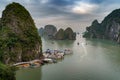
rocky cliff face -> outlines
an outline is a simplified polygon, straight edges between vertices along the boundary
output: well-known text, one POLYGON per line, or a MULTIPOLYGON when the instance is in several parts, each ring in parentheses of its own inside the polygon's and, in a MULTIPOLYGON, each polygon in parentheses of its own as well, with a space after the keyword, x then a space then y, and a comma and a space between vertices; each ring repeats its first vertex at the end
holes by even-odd
POLYGON ((106 17, 104 19, 101 23, 97 23, 96 21, 96 25, 93 21, 92 25, 86 28, 87 31, 85 33, 83 37, 98 38, 103 38, 113 40, 118 42, 119 44, 120 42, 120 9, 117 9, 112 12, 106 17))
POLYGON ((68 27, 64 32, 65 32, 65 39, 74 40, 76 39, 76 35, 71 28, 68 27))
POLYGON ((59 30, 55 35, 55 39, 62 40, 64 40, 65 34, 63 29, 59 29, 59 30))
POLYGON ((60 29, 55 35, 55 39, 58 40, 75 40, 76 39, 76 35, 71 28, 68 27, 66 30, 60 29))
POLYGON ((105 36, 107 36, 107 38, 113 40, 117 40, 118 38, 120 28, 120 24, 114 21, 113 21, 109 27, 109 25, 105 25, 107 26, 105 32, 105 36))
POLYGON ((100 22, 99 24, 97 20, 94 20, 92 23, 92 25, 88 27, 86 27, 86 31, 87 30, 84 36, 83 37, 96 38, 102 38, 103 37, 102 32, 104 31, 102 31, 100 26, 101 26, 100 22))
POLYGON ((46 25, 44 29, 45 34, 49 36, 54 36, 57 31, 57 28, 53 25, 46 25))
POLYGON ((35 26, 34 22, 31 16, 27 10, 21 5, 17 3, 12 3, 8 5, 7 5, 5 9, 2 14, 0 30, 0 61, 1 61, 7 64, 12 63, 13 63, 21 61, 28 61, 33 59, 38 58, 40 57, 42 49, 41 40, 41 39, 38 34, 37 29, 35 26))
POLYGON ((38 31, 40 36, 44 36, 45 33, 44 28, 40 28, 38 31))
POLYGON ((63 40, 67 40, 65 39, 71 40, 75 40, 76 38, 76 33, 74 33, 72 29, 68 27, 66 30, 63 30, 62 28, 57 31, 57 28, 53 25, 47 25, 43 28, 45 29, 41 28, 39 30, 39 34, 43 36, 46 36, 50 39, 63 40))
POLYGON ((50 39, 53 39, 57 31, 57 28, 53 25, 47 25, 43 28, 40 28, 39 30, 39 34, 40 36, 44 36, 50 39))

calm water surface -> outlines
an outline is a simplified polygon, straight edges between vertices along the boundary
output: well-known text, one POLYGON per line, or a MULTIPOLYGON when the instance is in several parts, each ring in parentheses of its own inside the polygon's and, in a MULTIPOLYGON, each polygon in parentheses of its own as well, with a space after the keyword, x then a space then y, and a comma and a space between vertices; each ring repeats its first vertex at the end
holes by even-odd
POLYGON ((49 48, 50 49, 63 49, 67 48, 72 49, 74 53, 71 55, 69 55, 65 56, 64 60, 60 61, 59 62, 55 64, 51 64, 45 65, 39 68, 31 69, 25 69, 19 70, 16 72, 16 76, 17 80, 120 80, 120 46, 115 43, 109 41, 99 40, 87 40, 80 37, 80 35, 78 35, 77 38, 77 40, 73 41, 67 41, 69 40, 63 41, 55 41, 42 39, 43 45, 43 51, 49 48), (79 41, 80 45, 76 45, 79 41), (51 43, 54 42, 54 44, 51 43))

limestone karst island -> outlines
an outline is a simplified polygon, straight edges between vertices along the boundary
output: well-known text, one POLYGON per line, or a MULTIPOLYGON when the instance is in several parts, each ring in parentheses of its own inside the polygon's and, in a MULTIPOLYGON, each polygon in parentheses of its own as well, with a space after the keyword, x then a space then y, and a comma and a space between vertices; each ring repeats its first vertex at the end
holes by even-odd
POLYGON ((78 0, 15 0, 0 0, 0 6, 1 4, 0 11, 0 80, 120 80, 120 22, 120 1, 118 0, 78 0))

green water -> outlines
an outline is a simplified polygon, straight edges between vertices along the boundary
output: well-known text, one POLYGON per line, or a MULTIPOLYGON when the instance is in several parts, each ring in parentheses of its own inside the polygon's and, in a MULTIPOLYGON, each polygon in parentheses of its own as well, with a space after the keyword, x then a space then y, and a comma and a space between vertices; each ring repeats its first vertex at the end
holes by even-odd
POLYGON ((43 51, 49 48, 50 49, 63 49, 67 48, 72 49, 74 53, 71 55, 69 55, 65 56, 64 60, 61 61, 55 64, 51 64, 45 65, 39 68, 31 69, 23 69, 16 72, 16 76, 17 80, 120 80, 120 46, 117 44, 109 41, 101 40, 87 40, 82 38, 78 35, 76 41, 67 41, 69 40, 63 41, 55 41, 42 39, 43 45, 43 51), (81 43, 79 44, 81 45, 77 45, 77 42, 81 43), (51 43, 54 42, 54 44, 51 43), (87 46, 86 44, 87 42, 87 46))

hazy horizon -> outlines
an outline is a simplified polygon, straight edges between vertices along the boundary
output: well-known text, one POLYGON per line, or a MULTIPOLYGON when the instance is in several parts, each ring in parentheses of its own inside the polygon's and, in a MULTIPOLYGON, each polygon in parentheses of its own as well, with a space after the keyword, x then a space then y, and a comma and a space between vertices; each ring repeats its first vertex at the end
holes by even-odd
POLYGON ((106 16, 115 9, 116 9, 120 8, 120 4, 119 6, 120 1, 118 0, 86 0, 16 0, 0 0, 0 6, 1 4, 0 11, 0 18, 2 14, 2 11, 6 8, 4 7, 10 3, 15 2, 21 3, 20 4, 24 6, 30 13, 32 17, 33 18, 37 28, 43 27, 48 24, 50 24, 54 25, 58 28, 61 28, 61 26, 64 30, 67 27, 71 27, 73 30, 78 31, 83 31, 84 27, 89 26, 94 19, 97 19, 100 23, 104 18, 106 16))

